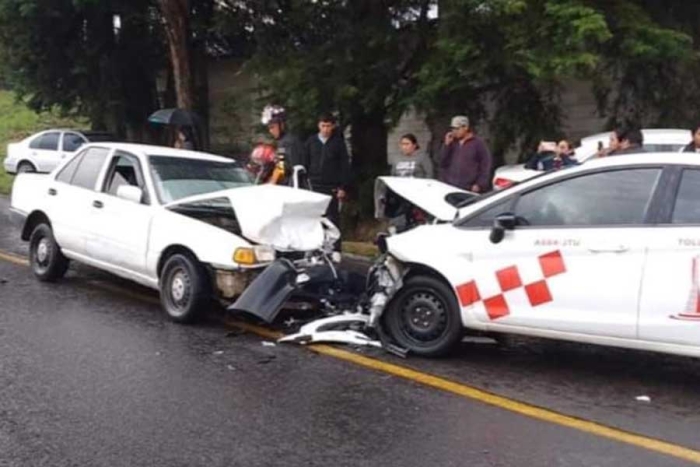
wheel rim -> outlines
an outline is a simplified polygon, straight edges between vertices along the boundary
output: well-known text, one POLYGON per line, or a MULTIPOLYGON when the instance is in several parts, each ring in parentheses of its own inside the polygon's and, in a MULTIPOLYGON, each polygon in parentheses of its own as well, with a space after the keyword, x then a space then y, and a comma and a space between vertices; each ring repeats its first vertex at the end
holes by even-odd
POLYGON ((35 248, 34 261, 34 265, 36 269, 39 273, 45 272, 49 267, 53 249, 53 246, 49 238, 45 237, 41 237, 37 242, 35 248))
POLYGON ((449 317, 447 309, 442 299, 432 291, 424 290, 414 292, 403 301, 400 309, 399 320, 400 329, 406 337, 417 344, 428 345, 432 344, 444 336, 448 330, 449 324, 449 317))
POLYGON ((32 167, 27 165, 28 164, 22 164, 19 168, 18 172, 21 173, 29 173, 33 172, 33 171, 32 167))
POLYGON ((176 268, 171 274, 168 287, 169 309, 174 316, 180 316, 186 313, 191 297, 191 280, 187 271, 183 268, 176 268))

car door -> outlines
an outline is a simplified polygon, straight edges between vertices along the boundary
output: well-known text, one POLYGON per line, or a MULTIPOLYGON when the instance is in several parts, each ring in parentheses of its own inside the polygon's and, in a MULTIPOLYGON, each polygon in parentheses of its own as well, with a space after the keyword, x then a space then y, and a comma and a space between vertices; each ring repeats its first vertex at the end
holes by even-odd
POLYGON ((475 318, 485 324, 534 328, 589 335, 625 338, 636 338, 638 299, 645 254, 645 237, 651 230, 645 223, 662 169, 658 167, 633 168, 600 170, 571 176, 547 182, 514 196, 510 204, 503 201, 465 223, 464 228, 484 228, 484 216, 494 218, 500 208, 513 210, 520 225, 508 232, 500 243, 492 243, 486 230, 475 245, 471 245, 475 280, 459 289, 463 305, 471 305, 475 318))
POLYGON ((58 152, 61 133, 57 131, 49 131, 39 135, 29 142, 30 159, 35 165, 38 172, 50 172, 60 163, 61 159, 59 151, 58 152))
POLYGON ((91 205, 98 177, 103 168, 109 153, 109 149, 98 147, 91 147, 82 152, 62 168, 50 185, 48 191, 50 207, 49 215, 56 240, 62 249, 81 255, 86 254, 86 246, 87 236, 91 229, 91 205))
POLYGON ((639 317, 639 339, 652 342, 699 346, 700 342, 700 202, 700 169, 696 167, 677 167, 673 182, 667 191, 667 211, 661 214, 657 227, 649 244, 647 262, 644 270, 639 317))
POLYGON ((88 237, 87 250, 90 257, 115 266, 140 274, 146 274, 146 256, 150 224, 153 212, 150 199, 144 177, 143 167, 138 157, 123 151, 115 151, 111 159, 99 192, 95 194, 91 208, 92 230, 88 237), (140 203, 116 197, 119 186, 136 186, 143 191, 144 195, 140 203))

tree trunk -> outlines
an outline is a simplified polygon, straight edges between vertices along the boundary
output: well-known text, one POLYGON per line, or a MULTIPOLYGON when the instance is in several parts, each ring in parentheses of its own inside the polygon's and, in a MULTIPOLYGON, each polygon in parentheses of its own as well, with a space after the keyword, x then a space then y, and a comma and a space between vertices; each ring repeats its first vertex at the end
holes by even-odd
POLYGON ((178 108, 193 110, 195 106, 195 94, 190 45, 189 22, 190 13, 189 6, 189 0, 157 0, 164 20, 165 31, 168 43, 175 84, 178 108))
POLYGON ((371 218, 373 214, 374 200, 374 182, 377 176, 386 174, 388 170, 388 153, 387 149, 388 139, 388 130, 384 118, 384 114, 378 112, 371 115, 360 115, 351 120, 351 140, 352 168, 354 179, 352 196, 357 198, 359 202, 361 217, 366 218, 371 218))

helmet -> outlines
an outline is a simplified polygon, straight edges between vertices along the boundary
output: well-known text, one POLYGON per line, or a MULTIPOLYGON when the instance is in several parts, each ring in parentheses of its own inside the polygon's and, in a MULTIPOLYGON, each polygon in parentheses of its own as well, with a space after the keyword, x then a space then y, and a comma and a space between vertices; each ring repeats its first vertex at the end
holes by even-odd
POLYGON ((263 167, 274 162, 275 161, 276 153, 275 147, 269 144, 263 144, 260 144, 254 148, 250 156, 251 163, 263 167))
POLYGON ((261 118, 262 125, 267 125, 273 123, 282 123, 286 121, 286 111, 284 107, 273 105, 267 105, 263 110, 261 118))

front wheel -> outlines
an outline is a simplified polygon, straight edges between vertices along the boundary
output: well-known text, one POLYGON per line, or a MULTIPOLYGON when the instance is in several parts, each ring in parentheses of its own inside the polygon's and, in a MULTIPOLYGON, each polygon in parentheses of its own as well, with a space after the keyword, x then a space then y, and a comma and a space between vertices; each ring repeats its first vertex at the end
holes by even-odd
POLYGON ((384 324, 389 335, 401 346, 418 355, 430 357, 445 355, 459 342, 462 336, 462 328, 459 311, 456 299, 449 287, 439 280, 426 276, 417 276, 408 280, 392 301, 384 314, 384 324))
POLYGON ((69 266, 69 260, 62 253, 54 238, 51 227, 46 224, 39 224, 33 231, 30 238, 29 252, 31 269, 37 278, 43 282, 53 282, 62 278, 65 274, 69 266))
POLYGON ((165 264, 162 273, 160 283, 160 291, 161 303, 164 310, 172 320, 181 323, 190 323, 195 321, 203 315, 211 301, 210 289, 205 270, 196 260, 187 255, 177 254, 170 257, 165 264))

